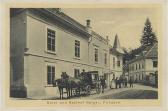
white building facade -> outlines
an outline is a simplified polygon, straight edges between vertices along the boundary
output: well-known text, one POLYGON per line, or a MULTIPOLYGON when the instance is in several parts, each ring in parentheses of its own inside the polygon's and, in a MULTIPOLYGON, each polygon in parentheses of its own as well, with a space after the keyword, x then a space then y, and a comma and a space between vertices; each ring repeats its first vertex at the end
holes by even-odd
POLYGON ((91 29, 89 19, 85 27, 59 10, 57 9, 11 9, 10 28, 10 51, 11 55, 10 57, 11 65, 10 86, 11 96, 19 95, 23 97, 34 98, 43 98, 54 97, 58 92, 52 84, 53 80, 60 78, 62 72, 65 72, 72 77, 74 77, 80 73, 83 69, 86 71, 98 71, 99 75, 103 75, 109 71, 110 65, 109 44, 108 42, 109 40, 102 37, 91 29), (12 95, 15 93, 17 95, 12 95))

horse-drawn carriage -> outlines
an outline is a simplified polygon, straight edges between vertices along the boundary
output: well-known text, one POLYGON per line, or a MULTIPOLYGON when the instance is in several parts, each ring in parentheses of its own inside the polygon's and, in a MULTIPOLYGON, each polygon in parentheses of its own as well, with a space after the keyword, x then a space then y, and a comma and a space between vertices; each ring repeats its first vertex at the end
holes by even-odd
POLYGON ((67 98, 69 98, 73 96, 78 96, 76 95, 80 96, 81 94, 90 95, 92 90, 94 90, 98 93, 100 93, 101 89, 101 85, 100 84, 98 71, 90 71, 88 72, 83 72, 79 75, 80 76, 76 78, 68 76, 69 75, 65 73, 67 72, 63 72, 61 76, 61 79, 57 79, 54 84, 57 84, 60 94, 60 99, 64 98, 63 97, 64 91, 64 88, 67 94, 67 98))
POLYGON ((81 80, 82 84, 81 85, 81 92, 82 90, 85 94, 90 95, 91 91, 94 90, 98 93, 100 93, 101 87, 99 79, 99 76, 98 71, 88 71, 90 72, 85 72, 81 74, 82 79, 81 80))

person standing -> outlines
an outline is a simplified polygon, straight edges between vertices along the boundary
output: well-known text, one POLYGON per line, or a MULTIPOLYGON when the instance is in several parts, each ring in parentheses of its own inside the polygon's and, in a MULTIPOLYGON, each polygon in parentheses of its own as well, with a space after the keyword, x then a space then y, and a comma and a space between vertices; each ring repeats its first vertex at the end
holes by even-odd
POLYGON ((118 81, 120 82, 118 82, 119 86, 120 89, 123 81, 122 78, 122 77, 121 75, 118 81))
POLYGON ((118 77, 116 77, 115 82, 115 87, 117 90, 118 86, 118 77))
POLYGON ((133 78, 131 76, 129 81, 130 87, 133 87, 133 78))
POLYGON ((110 88, 113 89, 114 89, 116 84, 115 79, 114 77, 111 81, 110 88))
POLYGON ((78 77, 83 80, 84 80, 85 72, 84 68, 81 73, 80 73, 78 77))
POLYGON ((125 88, 127 88, 127 81, 128 83, 127 77, 125 77, 125 88))
POLYGON ((102 93, 104 93, 105 82, 105 78, 103 76, 100 80, 100 81, 102 88, 102 93))

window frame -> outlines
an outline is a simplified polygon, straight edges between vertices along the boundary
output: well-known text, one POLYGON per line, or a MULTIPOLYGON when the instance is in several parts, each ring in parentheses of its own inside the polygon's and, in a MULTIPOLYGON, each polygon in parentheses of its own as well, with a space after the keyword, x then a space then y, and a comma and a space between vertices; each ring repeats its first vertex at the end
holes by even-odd
POLYGON ((57 32, 55 28, 50 26, 47 26, 46 29, 46 35, 45 39, 46 37, 45 44, 46 44, 45 51, 48 53, 52 54, 56 54, 56 49, 57 47, 56 48, 57 42, 56 38, 57 40, 57 32), (55 33, 55 39, 54 37, 55 41, 54 40, 55 43, 55 48, 54 46, 55 50, 55 51, 49 50, 48 49, 48 30, 54 31, 55 33))
POLYGON ((94 48, 94 59, 95 63, 98 63, 99 62, 98 58, 99 59, 98 55, 99 56, 98 52, 99 54, 98 48, 94 48), (96 55, 97 55, 97 56, 96 57, 96 55))
POLYGON ((79 77, 80 71, 80 69, 78 68, 74 68, 74 78, 75 78, 79 77), (78 74, 76 76, 76 72, 77 70, 78 74))
POLYGON ((107 65, 107 53, 105 51, 104 56, 104 64, 107 65))
POLYGON ((76 40, 74 41, 74 48, 76 49, 74 50, 74 56, 75 56, 75 58, 80 58, 81 55, 81 44, 79 40, 76 40), (77 42, 79 43, 79 45, 76 45, 77 42), (77 50, 76 50, 77 47, 77 50), (76 51, 77 51, 77 52, 76 51), (77 54, 77 55, 76 55, 77 54))
MULTIPOLYGON (((52 74, 51 77, 51 79, 55 79, 56 77, 56 64, 54 63, 46 63, 46 86, 53 86, 53 84, 51 82, 49 85, 48 80, 48 67, 54 67, 54 77, 52 74)), ((53 72, 51 70, 51 75, 53 72)), ((53 80, 50 81, 53 82, 53 80)))
POLYGON ((121 61, 119 60, 117 60, 117 67, 120 68, 121 66, 121 61))

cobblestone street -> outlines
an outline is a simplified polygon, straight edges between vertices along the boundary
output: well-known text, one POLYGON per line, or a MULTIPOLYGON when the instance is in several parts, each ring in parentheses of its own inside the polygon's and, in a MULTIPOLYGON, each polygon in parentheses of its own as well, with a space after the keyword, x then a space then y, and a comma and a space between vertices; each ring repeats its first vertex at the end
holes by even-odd
POLYGON ((80 99, 78 98, 83 99, 157 99, 158 97, 158 92, 157 90, 159 89, 150 86, 146 86, 138 84, 135 84, 133 88, 127 88, 113 89, 109 89, 105 90, 105 92, 104 93, 96 94, 93 92, 92 93, 90 96, 80 97, 75 99, 80 99))
MULTIPOLYGON (((158 88, 153 87, 149 86, 145 86, 140 84, 134 84, 134 87, 132 88, 128 87, 128 88, 110 89, 105 89, 104 93, 97 94, 95 90, 92 90, 90 95, 89 96, 87 95, 82 95, 79 97, 73 97, 70 99, 80 99, 84 100, 91 99, 91 100, 98 99, 157 99, 158 97, 158 88)), ((55 96, 57 97, 47 98, 44 99, 46 100, 60 100, 59 95, 55 96)), ((12 98, 15 99, 23 100, 26 99, 33 99, 31 98, 12 98)), ((66 94, 64 94, 64 101, 66 98, 66 94)))

